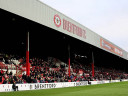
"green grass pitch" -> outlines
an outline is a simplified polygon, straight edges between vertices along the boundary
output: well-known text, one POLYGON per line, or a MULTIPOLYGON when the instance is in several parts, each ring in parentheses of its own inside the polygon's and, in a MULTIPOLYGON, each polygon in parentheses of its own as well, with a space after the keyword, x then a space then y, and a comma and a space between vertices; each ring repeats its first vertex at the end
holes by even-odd
POLYGON ((0 96, 128 96, 128 82, 121 82, 117 83, 113 83, 105 84, 94 85, 84 86, 65 88, 50 89, 34 90, 28 91, 24 91, 8 92, 2 92, 1 91, 0 96))

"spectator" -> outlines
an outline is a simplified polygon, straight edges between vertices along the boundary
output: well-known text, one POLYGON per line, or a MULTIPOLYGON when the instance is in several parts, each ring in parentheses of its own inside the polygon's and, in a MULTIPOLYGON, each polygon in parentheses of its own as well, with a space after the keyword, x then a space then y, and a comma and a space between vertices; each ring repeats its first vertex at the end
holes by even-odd
POLYGON ((12 87, 14 91, 18 91, 18 86, 16 86, 16 82, 13 82, 13 83, 12 87))
POLYGON ((16 82, 17 80, 16 73, 13 77, 16 82))
POLYGON ((36 77, 33 79, 33 83, 37 83, 37 79, 36 77))
POLYGON ((0 82, 2 82, 2 76, 0 74, 0 82))
POLYGON ((8 84, 7 80, 6 78, 3 82, 3 84, 8 84))
POLYGON ((45 83, 45 82, 44 78, 41 78, 40 81, 40 83, 45 83))
POLYGON ((13 73, 12 72, 11 70, 9 75, 12 76, 13 73))

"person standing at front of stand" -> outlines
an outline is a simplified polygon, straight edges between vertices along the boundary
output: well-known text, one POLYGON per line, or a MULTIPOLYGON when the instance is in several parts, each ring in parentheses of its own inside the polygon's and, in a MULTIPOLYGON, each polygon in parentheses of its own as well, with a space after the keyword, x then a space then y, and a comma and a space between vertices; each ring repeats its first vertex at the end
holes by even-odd
POLYGON ((18 86, 16 86, 16 82, 14 80, 12 87, 14 91, 18 91, 18 86))

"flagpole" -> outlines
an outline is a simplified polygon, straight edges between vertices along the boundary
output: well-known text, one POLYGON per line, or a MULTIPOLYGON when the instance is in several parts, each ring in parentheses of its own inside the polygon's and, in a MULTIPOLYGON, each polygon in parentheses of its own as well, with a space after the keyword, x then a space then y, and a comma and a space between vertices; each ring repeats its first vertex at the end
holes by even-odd
POLYGON ((29 56, 29 32, 27 32, 27 41, 26 54, 26 75, 29 76, 30 76, 30 69, 29 56))

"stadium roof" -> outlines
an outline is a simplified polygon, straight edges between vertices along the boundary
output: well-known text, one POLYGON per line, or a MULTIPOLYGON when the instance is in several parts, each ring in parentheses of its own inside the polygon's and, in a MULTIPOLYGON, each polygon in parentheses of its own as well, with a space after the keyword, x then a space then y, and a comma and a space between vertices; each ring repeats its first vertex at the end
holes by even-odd
POLYGON ((4 0, 0 0, 0 8, 18 15, 26 18, 30 20, 34 21, 38 23, 56 30, 60 32, 68 35, 75 38, 90 44, 106 51, 121 57, 128 60, 128 52, 127 52, 118 46, 117 46, 111 42, 102 37, 95 33, 91 31, 91 30, 80 24, 68 17, 54 9, 41 2, 38 0, 4 0))

